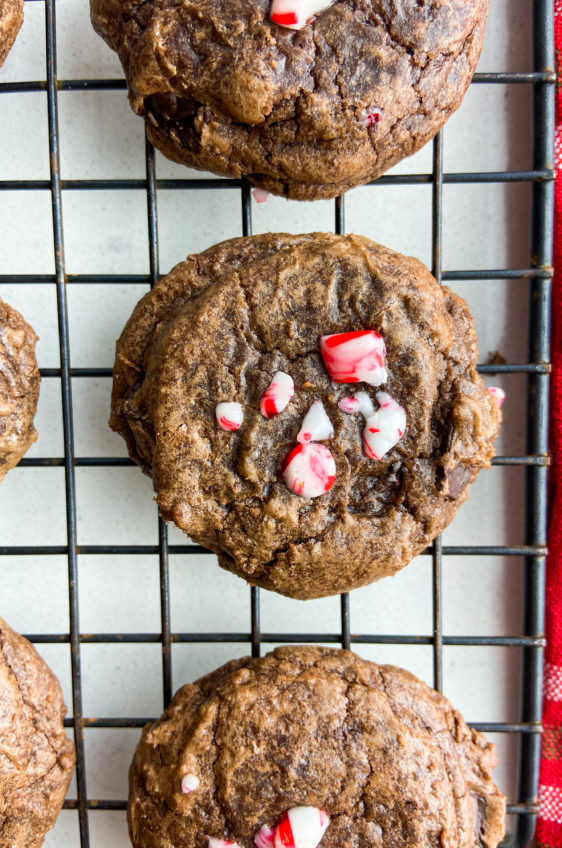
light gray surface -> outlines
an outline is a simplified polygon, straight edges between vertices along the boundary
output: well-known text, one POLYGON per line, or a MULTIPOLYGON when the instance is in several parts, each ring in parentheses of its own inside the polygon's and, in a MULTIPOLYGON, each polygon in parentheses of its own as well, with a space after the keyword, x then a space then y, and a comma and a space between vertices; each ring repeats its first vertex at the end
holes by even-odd
MULTIPOLYGON (((444 269, 523 267, 528 264, 529 185, 444 186, 444 269)), ((144 125, 129 109, 124 92, 60 92, 59 97, 62 178, 144 177, 144 125)), ((67 271, 71 273, 148 273, 148 245, 145 192, 63 192, 67 271)), ((528 86, 474 85, 444 131, 447 172, 530 168, 530 91, 528 86)), ((514 558, 446 558, 443 576, 445 634, 514 635, 520 631, 522 562, 514 558)), ((86 556, 79 559, 81 631, 159 631, 158 557, 86 556)), ((77 469, 79 544, 157 543, 157 522, 150 481, 135 468, 77 469)), ((87 645, 82 647, 84 714, 92 716, 154 716, 162 710, 160 650, 158 645, 87 645)), ((212 555, 170 557, 172 629, 184 631, 249 631, 249 591, 243 582, 217 568, 212 555)), ((443 691, 470 721, 518 720, 519 649, 446 647, 443 691)), ((357 188, 346 196, 346 227, 429 263, 431 255, 431 186, 357 188)), ((68 632, 66 557, 4 558, 0 562, 0 613, 21 633, 68 632)), ((163 272, 192 252, 241 233, 239 191, 159 191, 160 263, 163 272)), ((21 468, 10 472, 0 489, 0 538, 5 545, 66 544, 63 468, 21 468)), ((431 559, 422 556, 396 577, 350 594, 353 633, 431 633, 431 559)), ((497 467, 482 474, 444 539, 445 544, 523 543, 523 470, 497 467)), ((70 285, 69 292, 71 361, 74 367, 111 366, 114 342, 144 286, 70 285)), ((52 224, 48 191, 0 194, 0 273, 53 274, 52 224)), ((453 287, 467 300, 475 317, 483 362, 496 349, 511 363, 525 360, 527 303, 524 281, 462 282, 453 287)), ((45 94, 2 94, 0 179, 49 179, 45 94)), ((59 78, 121 77, 116 57, 90 28, 86 0, 57 0, 59 78)), ((480 71, 529 70, 530 0, 493 0, 480 71)), ((76 456, 125 456, 124 443, 107 428, 110 380, 73 379, 76 456)), ((126 796, 126 773, 138 730, 86 730, 88 797, 118 799, 126 796)), ((263 631, 338 633, 340 626, 338 598, 302 603, 261 592, 263 631)), ((39 333, 38 356, 41 368, 59 365, 55 292, 52 284, 0 285, 0 295, 23 312, 39 333)), ((298 204, 271 197, 263 206, 253 205, 254 232, 330 230, 334 224, 333 202, 298 204)), ((24 26, 0 75, 0 81, 45 79, 44 5, 26 2, 24 26)), ((63 455, 59 381, 43 379, 37 421, 40 437, 28 456, 42 457, 63 455)), ((247 650, 244 644, 173 646, 174 687, 247 650)), ((508 391, 498 453, 516 454, 524 452, 525 380, 516 375, 493 381, 508 391)), ((432 683, 431 647, 362 646, 357 651, 368 658, 400 664, 432 683)), ((128 846, 124 813, 94 812, 89 813, 92 848, 128 846)), ((515 791, 516 741, 497 734, 501 760, 496 780, 513 802, 515 791)), ((44 844, 64 848, 79 846, 76 811, 64 811, 44 844)), ((69 650, 67 645, 38 646, 61 680, 67 704, 71 704, 69 650)), ((430 172, 430 146, 396 168, 397 172, 430 172)), ((157 156, 157 176, 184 176, 190 172, 157 156)), ((182 544, 186 537, 170 527, 170 542, 182 544)))

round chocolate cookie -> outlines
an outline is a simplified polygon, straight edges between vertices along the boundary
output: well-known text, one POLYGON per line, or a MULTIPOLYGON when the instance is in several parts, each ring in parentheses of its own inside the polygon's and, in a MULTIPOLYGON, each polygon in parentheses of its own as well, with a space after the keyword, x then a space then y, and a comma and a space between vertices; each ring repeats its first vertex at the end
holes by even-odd
POLYGON ((352 589, 396 572, 416 555, 450 522, 479 470, 489 465, 500 420, 499 406, 476 372, 477 348, 473 325, 465 302, 447 288, 441 288, 424 265, 357 236, 314 235, 267 235, 224 242, 179 264, 138 303, 117 344, 110 425, 125 437, 131 457, 152 475, 161 514, 218 555, 220 564, 254 584, 297 598, 318 597, 352 589), (352 350, 356 339, 375 348, 373 373, 366 357, 354 378, 335 371, 330 355, 352 350), (320 350, 325 334, 353 345, 320 350), (352 381, 360 379, 363 391, 349 397, 352 381))
MULTIPOLYGON (((114 0, 90 0, 93 26, 119 56, 125 72, 132 108, 146 119, 150 140, 169 158, 195 168, 235 177, 247 177, 253 184, 276 194, 300 200, 334 197, 355 186, 371 181, 430 140, 462 101, 480 55, 489 0, 334 0, 292 0, 296 17, 317 12, 298 32, 272 21, 288 19, 270 9, 270 0, 212 0, 202 3, 172 3, 156 0, 135 4, 114 0)), ((273 0, 274 5, 291 6, 291 0, 273 0)))
POLYGON ((494 848, 504 835, 505 799, 490 778, 496 763, 495 746, 469 727, 446 699, 404 669, 367 662, 349 651, 312 647, 283 647, 262 658, 234 660, 198 681, 181 687, 160 719, 145 728, 130 769, 129 830, 134 848, 163 848, 171 845, 192 848, 222 848, 227 840, 242 848, 292 846, 313 848, 320 836, 320 848, 435 848, 494 848))
POLYGON ((23 16, 24 0, 0 0, 0 68, 4 63, 6 58, 13 44, 23 22, 23 16))
POLYGON ((74 747, 64 732, 63 721, 66 711, 58 681, 30 643, 15 632, 0 618, 0 845, 12 848, 38 848, 42 845, 45 835, 54 825, 62 805, 74 768, 75 756, 74 747))
POLYGON ((33 424, 38 402, 40 377, 34 351, 37 337, 34 331, 18 312, 0 299, 0 482, 10 469, 16 465, 37 437, 37 432, 33 424))

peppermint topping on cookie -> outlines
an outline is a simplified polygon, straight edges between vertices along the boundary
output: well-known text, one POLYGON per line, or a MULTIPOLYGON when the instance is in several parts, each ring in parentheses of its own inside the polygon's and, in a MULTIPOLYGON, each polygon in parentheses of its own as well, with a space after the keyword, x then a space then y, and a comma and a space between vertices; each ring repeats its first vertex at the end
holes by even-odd
POLYGON ((268 198, 271 193, 265 190, 257 188, 252 191, 253 197, 256 203, 260 204, 265 202, 268 198))
POLYGON ((354 414, 360 410, 360 404, 356 397, 350 396, 345 396, 338 401, 338 406, 341 411, 347 414, 354 414))
POLYGON ((332 5, 335 0, 272 0, 270 11, 270 17, 271 21, 283 27, 298 30, 302 28, 309 23, 322 11, 332 5))
POLYGON ((182 779, 181 783, 182 793, 188 794, 198 788, 200 783, 199 779, 196 775, 192 774, 186 774, 182 779))
POLYGON ((268 419, 284 410, 293 396, 294 392, 294 383, 292 378, 284 372, 278 371, 274 376, 272 381, 261 397, 260 404, 260 411, 263 417, 268 419))
POLYGON ((281 471, 284 482, 293 493, 305 497, 317 497, 326 493, 333 485, 336 475, 336 467, 334 459, 330 451, 324 445, 315 443, 299 444, 290 451, 283 462, 281 471))
POLYGON ((220 428, 226 431, 233 431, 238 430, 243 420, 243 409, 240 403, 234 402, 222 402, 216 405, 215 413, 217 422, 220 428))
POLYGON ((234 841, 217 838, 209 837, 208 840, 208 848, 240 848, 236 842, 234 841))
POLYGON ((360 411, 365 418, 367 418, 374 414, 375 410, 371 397, 364 391, 360 391, 355 394, 355 397, 359 404, 360 411))
POLYGON ((382 113, 381 109, 375 106, 368 106, 359 113, 358 121, 363 127, 368 128, 381 121, 382 113))
POLYGON ((274 848, 275 829, 266 825, 263 825, 254 837, 254 844, 259 848, 274 848))
POLYGON ((376 397, 379 404, 379 409, 367 418, 362 434, 363 450, 366 457, 380 461, 390 449, 400 440, 406 430, 406 411, 386 392, 377 392, 376 397))
POLYGON ((337 383, 346 383, 365 382, 373 386, 379 386, 387 380, 387 371, 385 366, 386 350, 383 338, 374 330, 362 330, 324 336, 320 337, 320 351, 325 365, 332 380, 337 383))
POLYGON ((316 848, 323 836, 331 820, 321 808, 300 806, 292 809, 282 815, 275 831, 275 848, 316 848))
POLYGON ((505 399, 506 395, 502 389, 498 387, 487 387, 487 392, 492 395, 495 399, 499 407, 501 407, 505 399))
POLYGON ((315 400, 304 418, 301 427, 297 436, 297 442, 303 444, 325 440, 331 438, 334 434, 334 429, 321 401, 315 400))

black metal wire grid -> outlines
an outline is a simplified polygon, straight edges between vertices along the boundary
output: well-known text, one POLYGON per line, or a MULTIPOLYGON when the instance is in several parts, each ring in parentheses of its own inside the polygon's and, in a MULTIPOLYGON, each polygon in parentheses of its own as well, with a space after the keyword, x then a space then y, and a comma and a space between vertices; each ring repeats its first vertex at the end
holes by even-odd
MULTIPOLYGON (((551 277, 553 196, 554 74, 553 0, 535 0, 532 4, 533 71, 526 73, 478 73, 472 84, 529 84, 533 90, 533 158, 531 171, 444 173, 442 133, 433 141, 433 171, 427 174, 387 175, 376 181, 377 185, 432 184, 432 266, 438 281, 527 279, 529 285, 528 362, 517 364, 481 365, 479 371, 485 374, 526 374, 528 403, 526 455, 495 457, 493 465, 525 467, 525 544, 521 546, 444 546, 439 536, 427 551, 432 557, 433 635, 354 634, 351 630, 349 595, 341 595, 341 633, 265 633, 260 628, 260 590, 250 588, 251 633, 204 633, 172 632, 170 624, 169 554, 198 554, 206 551, 195 544, 169 545, 165 523, 159 518, 158 545, 78 545, 75 467, 132 465, 131 459, 75 456, 73 434, 72 377, 111 377, 111 368, 71 368, 70 355, 67 285, 85 283, 154 283, 159 277, 157 194, 158 189, 223 189, 240 191, 243 235, 252 234, 251 186, 242 179, 156 179, 154 147, 146 140, 146 179, 65 180, 61 179, 57 96, 59 91, 126 89, 123 79, 58 80, 54 0, 44 0, 46 20, 46 81, 0 83, 0 93, 47 91, 51 180, 0 180, 0 190, 46 189, 51 192, 55 275, 0 275, 0 283, 52 282, 56 287, 60 359, 60 368, 41 369, 41 377, 61 380, 64 457, 24 458, 20 466, 47 467, 64 466, 68 544, 60 546, 0 546, 0 556, 66 555, 68 563, 70 633, 26 635, 35 643, 69 643, 72 678, 72 715, 65 724, 72 729, 77 752, 77 799, 65 801, 65 808, 78 810, 81 848, 90 848, 88 810, 124 810, 127 802, 89 798, 87 793, 84 728, 139 728, 150 719, 85 717, 82 708, 81 645, 87 643, 161 643, 164 704, 168 704, 172 695, 172 643, 249 643, 253 657, 260 654, 262 643, 336 643, 345 648, 361 644, 432 645, 434 686, 441 690, 443 661, 442 650, 445 645, 520 646, 523 658, 520 722, 516 723, 487 722, 472 725, 483 731, 516 734, 519 739, 518 797, 507 809, 517 822, 509 838, 513 845, 524 846, 533 836, 536 815, 541 723, 541 692, 544 619, 544 579, 547 509, 546 491, 549 360, 549 302, 551 277), (442 190, 445 183, 503 183, 530 182, 532 199, 529 267, 520 269, 442 270, 442 190), (135 188, 147 192, 150 275, 67 275, 65 268, 62 191, 135 188), (441 579, 443 556, 516 556, 524 560, 524 593, 522 634, 513 637, 443 636, 441 579), (161 631, 153 633, 80 633, 77 556, 94 554, 159 554, 161 631)), ((344 197, 335 200, 335 232, 344 233, 344 197)))

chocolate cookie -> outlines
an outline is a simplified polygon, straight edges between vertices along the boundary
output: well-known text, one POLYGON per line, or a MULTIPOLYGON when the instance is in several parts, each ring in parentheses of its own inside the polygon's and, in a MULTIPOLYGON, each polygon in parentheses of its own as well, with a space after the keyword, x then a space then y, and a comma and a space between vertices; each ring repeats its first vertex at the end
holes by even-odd
POLYGON ((416 555, 450 522, 479 470, 489 465, 500 420, 499 404, 476 373, 477 346, 468 306, 448 288, 441 288, 423 265, 358 236, 315 235, 269 235, 226 241, 178 265, 138 303, 117 344, 110 425, 125 437, 131 457, 152 477, 161 514, 218 555, 220 564, 255 584, 297 598, 318 597, 352 589, 396 572, 416 555), (351 382, 363 390, 350 396, 351 382))
POLYGON ((75 759, 74 747, 64 732, 63 721, 66 710, 58 681, 30 643, 12 630, 0 618, 0 845, 12 848, 38 848, 42 845, 46 832, 53 827, 61 807, 73 772, 75 759))
POLYGON ((321 848, 435 848, 494 848, 504 835, 505 799, 490 778, 496 763, 495 747, 480 733, 469 728, 447 700, 404 669, 367 662, 351 652, 315 647, 283 647, 260 659, 236 659, 196 682, 181 687, 160 719, 145 728, 130 769, 129 830, 134 848, 162 848, 173 845, 188 848, 220 848, 233 843, 240 848, 314 848, 321 838, 321 848))
POLYGON ((6 58, 13 44, 23 22, 23 14, 24 0, 0 0, 0 68, 4 63, 6 58))
POLYGON ((33 424, 39 393, 40 376, 34 351, 37 337, 34 331, 18 312, 0 299, 0 482, 10 468, 15 467, 22 457, 37 438, 37 432, 33 424))
POLYGON ((90 0, 93 27, 118 54, 125 71, 132 108, 146 119, 150 140, 169 158, 195 168, 235 177, 247 177, 253 184, 276 194, 300 200, 334 197, 355 186, 369 182, 429 141, 461 103, 480 55, 489 0, 335 0, 274 0, 270 10, 270 0, 209 0, 205 3, 172 3, 156 0, 136 4, 119 0, 90 0), (296 31, 274 21, 303 27, 296 31))

